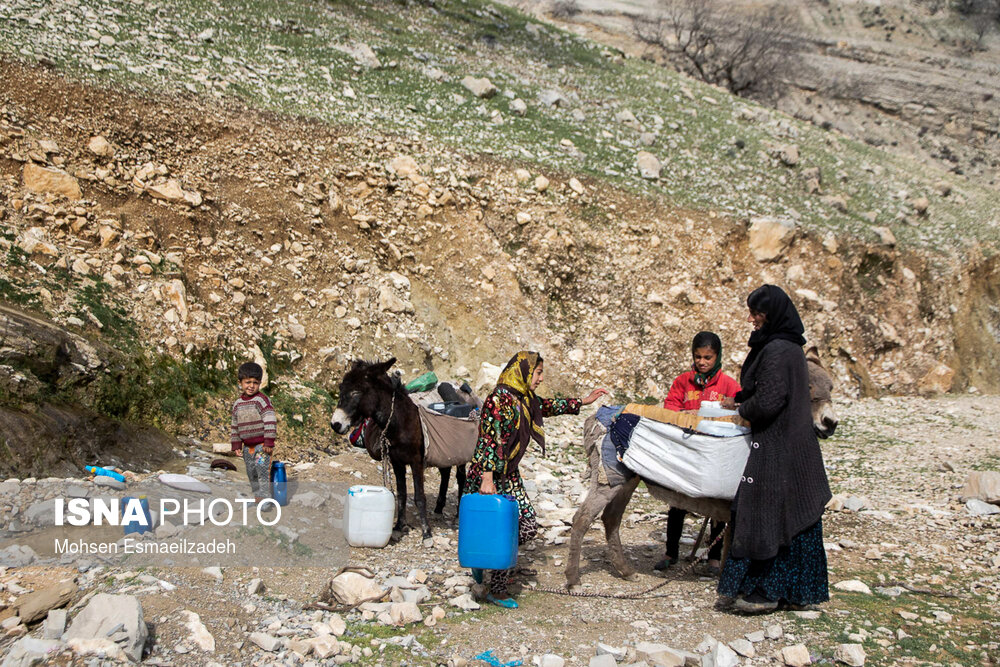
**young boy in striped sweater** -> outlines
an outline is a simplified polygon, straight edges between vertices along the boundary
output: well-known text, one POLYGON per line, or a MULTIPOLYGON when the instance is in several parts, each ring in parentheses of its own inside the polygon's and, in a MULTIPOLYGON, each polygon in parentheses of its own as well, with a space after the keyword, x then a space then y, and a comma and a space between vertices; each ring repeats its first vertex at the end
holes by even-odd
POLYGON ((267 396, 260 392, 260 385, 263 378, 263 370, 260 365, 251 362, 242 364, 238 370, 238 378, 241 395, 235 402, 232 409, 231 443, 233 451, 244 458, 247 474, 257 503, 271 497, 270 480, 271 457, 276 437, 276 418, 274 410, 267 396))

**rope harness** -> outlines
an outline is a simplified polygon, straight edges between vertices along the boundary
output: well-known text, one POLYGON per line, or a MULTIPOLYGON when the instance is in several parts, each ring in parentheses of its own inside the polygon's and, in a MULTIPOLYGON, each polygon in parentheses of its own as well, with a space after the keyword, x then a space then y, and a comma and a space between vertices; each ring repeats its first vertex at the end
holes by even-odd
POLYGON ((390 482, 389 467, 389 452, 390 444, 386 433, 390 424, 394 414, 395 396, 395 392, 393 392, 390 405, 390 411, 389 416, 381 430, 378 446, 381 452, 383 486, 390 490, 395 495, 394 475, 391 480, 390 482))
MULTIPOLYGON (((696 560, 681 568, 675 569, 675 575, 667 578, 663 581, 641 591, 622 593, 605 593, 572 591, 564 588, 542 587, 536 587, 529 590, 533 591, 573 597, 592 598, 603 598, 629 600, 652 599, 668 597, 670 593, 651 594, 659 589, 689 573, 693 573, 693 569, 698 564, 696 560)), ((710 551, 725 534, 725 529, 707 546, 710 551)))

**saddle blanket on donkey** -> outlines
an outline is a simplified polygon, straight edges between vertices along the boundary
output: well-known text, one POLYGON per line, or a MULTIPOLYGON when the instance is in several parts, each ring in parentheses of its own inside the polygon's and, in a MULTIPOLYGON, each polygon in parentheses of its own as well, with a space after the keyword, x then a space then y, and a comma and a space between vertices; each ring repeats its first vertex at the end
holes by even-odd
POLYGON ((479 424, 478 411, 468 418, 461 418, 437 412, 418 404, 418 408, 425 446, 425 460, 427 465, 440 468, 468 463, 472 458, 477 441, 479 424))
POLYGON ((710 420, 691 414, 684 414, 658 408, 630 405, 625 408, 603 407, 598 411, 597 420, 603 428, 595 429, 593 433, 585 433, 585 447, 599 446, 603 472, 611 486, 617 486, 635 474, 666 488, 694 498, 712 498, 730 500, 735 496, 752 444, 742 420, 710 420), (728 435, 709 435, 710 431, 728 435), (683 428, 678 422, 692 425, 683 428))

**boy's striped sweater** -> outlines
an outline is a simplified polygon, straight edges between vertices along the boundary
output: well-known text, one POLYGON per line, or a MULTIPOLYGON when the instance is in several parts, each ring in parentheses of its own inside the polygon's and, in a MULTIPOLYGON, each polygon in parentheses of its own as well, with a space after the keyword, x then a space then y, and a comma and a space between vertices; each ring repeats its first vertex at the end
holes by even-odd
POLYGON ((232 411, 231 444, 234 450, 241 448, 243 445, 254 446, 261 444, 272 448, 276 437, 276 416, 273 408, 267 396, 259 392, 250 397, 243 395, 234 403, 232 411))

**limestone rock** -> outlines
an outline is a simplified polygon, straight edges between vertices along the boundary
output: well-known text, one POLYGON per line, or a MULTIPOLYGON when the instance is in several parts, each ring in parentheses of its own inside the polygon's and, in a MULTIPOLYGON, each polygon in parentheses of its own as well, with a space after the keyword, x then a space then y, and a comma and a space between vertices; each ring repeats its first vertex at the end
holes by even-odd
POLYGON ((510 108, 511 112, 519 116, 525 116, 527 111, 527 107, 526 103, 522 100, 518 98, 513 100, 510 104, 510 108))
POLYGON ((61 607, 67 604, 77 592, 78 586, 72 581, 64 581, 22 596, 17 599, 13 606, 22 623, 29 624, 46 616, 51 609, 61 607))
POLYGON ((997 514, 1000 514, 1000 508, 996 505, 979 500, 980 499, 972 498, 965 502, 966 511, 972 516, 985 516, 997 514))
POLYGON ((790 167, 795 166, 799 163, 799 150, 798 145, 790 144, 781 147, 778 152, 779 158, 783 164, 790 167))
POLYGON ((95 155, 106 158, 113 158, 115 154, 115 148, 109 143, 105 137, 101 136, 93 136, 88 143, 88 150, 95 155))
POLYGON ((862 644, 839 644, 835 650, 834 655, 835 661, 841 663, 854 667, 863 667, 867 656, 862 644))
POLYGON ((138 662, 141 658, 148 631, 143 616, 142 607, 138 599, 132 595, 116 595, 99 593, 94 596, 83 610, 75 617, 66 635, 67 640, 77 639, 86 641, 91 639, 104 640, 110 635, 121 631, 126 637, 118 643, 125 654, 133 661, 138 662))
POLYGON ((387 168, 398 177, 408 179, 415 184, 422 183, 424 180, 419 171, 419 167, 415 159, 409 156, 399 155, 388 163, 387 168))
POLYGON ((922 394, 946 393, 951 389, 955 374, 955 371, 943 363, 938 363, 930 369, 918 383, 918 391, 922 394))
POLYGON ((807 647, 803 644, 797 644, 795 645, 786 647, 781 650, 781 655, 784 663, 790 667, 804 667, 812 663, 807 647))
POLYGON ((864 583, 858 580, 844 580, 834 584, 834 588, 841 591, 871 594, 871 589, 864 583))
POLYGON ((361 41, 356 43, 344 45, 333 45, 334 48, 352 57, 361 66, 371 69, 377 69, 381 67, 381 62, 371 47, 361 41))
POLYGON ((49 639, 40 639, 29 636, 25 636, 9 647, 3 663, 4 667, 27 667, 40 664, 49 664, 55 654, 64 649, 65 645, 61 641, 49 639))
POLYGON ((419 622, 423 620, 423 616, 415 602, 394 602, 388 611, 394 625, 400 626, 419 622))
POLYGON ((185 625, 191 634, 191 639, 203 652, 215 652, 215 639, 201 620, 199 615, 189 610, 183 610, 188 619, 185 625))
POLYGON ((793 242, 796 234, 796 224, 792 220, 767 216, 752 218, 749 230, 749 241, 750 249, 756 260, 760 262, 773 262, 781 258, 793 242))
POLYGON ((480 608, 480 605, 473 599, 471 594, 465 593, 449 600, 449 604, 460 609, 467 611, 476 610, 480 608))
POLYGON ((994 471, 971 471, 961 492, 962 500, 977 499, 989 503, 1000 504, 1000 472, 994 471))
POLYGON ((343 572, 331 580, 328 585, 330 597, 342 605, 349 606, 355 606, 365 600, 377 598, 387 592, 372 579, 355 572, 343 572))
POLYGON ((571 190, 579 195, 584 194, 585 188, 579 180, 574 177, 569 179, 568 184, 571 190))
POLYGON ((165 182, 146 186, 145 191, 153 197, 159 199, 175 203, 183 203, 194 208, 202 204, 202 196, 196 191, 187 191, 182 188, 177 180, 170 179, 165 182))
POLYGON ((261 632, 250 633, 249 640, 264 651, 273 652, 277 650, 281 644, 281 640, 267 633, 261 632))
POLYGON ((389 286, 382 286, 379 291, 379 295, 378 306, 380 311, 386 311, 394 313, 414 313, 414 308, 412 303, 397 296, 389 286))
POLYGON ((912 204, 915 211, 918 215, 926 215, 929 207, 929 200, 925 197, 919 197, 913 200, 912 204))
POLYGON ((636 646, 636 651, 637 659, 644 661, 650 665, 655 665, 663 667, 680 667, 684 665, 685 659, 681 653, 664 644, 645 642, 639 642, 636 646))
POLYGON ((534 189, 538 192, 543 192, 547 190, 549 186, 549 179, 542 175, 538 175, 534 182, 534 189))
POLYGON ((166 299, 176 310, 179 315, 182 322, 187 323, 189 313, 186 301, 186 290, 183 282, 179 279, 175 279, 166 284, 163 290, 163 294, 166 299))
POLYGON ((488 78, 477 78, 470 76, 466 76, 461 81, 461 85, 474 95, 479 98, 487 99, 493 97, 498 91, 496 87, 488 78))
POLYGON ((654 180, 659 178, 662 170, 662 164, 653 154, 646 151, 639 151, 636 157, 636 165, 641 177, 647 179, 654 180))
POLYGON ((77 179, 60 169, 43 167, 29 162, 24 165, 22 172, 22 178, 25 187, 33 192, 57 194, 72 200, 79 200, 83 196, 77 179))
POLYGON ((40 254, 57 257, 59 252, 55 245, 45 240, 46 234, 46 229, 41 227, 31 227, 26 230, 18 237, 17 244, 23 251, 29 254, 40 254))
POLYGON ((879 236, 881 244, 890 247, 894 247, 896 244, 896 239, 891 229, 883 226, 871 228, 879 236))

